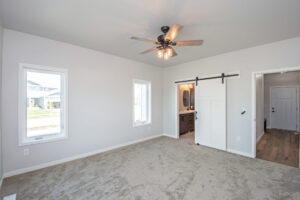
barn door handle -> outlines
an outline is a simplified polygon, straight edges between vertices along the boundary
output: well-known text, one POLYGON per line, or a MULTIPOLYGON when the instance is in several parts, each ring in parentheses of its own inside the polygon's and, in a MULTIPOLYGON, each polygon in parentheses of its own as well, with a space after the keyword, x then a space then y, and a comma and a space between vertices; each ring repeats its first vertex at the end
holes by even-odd
POLYGON ((275 108, 273 106, 272 108, 272 113, 276 112, 275 111, 275 108))

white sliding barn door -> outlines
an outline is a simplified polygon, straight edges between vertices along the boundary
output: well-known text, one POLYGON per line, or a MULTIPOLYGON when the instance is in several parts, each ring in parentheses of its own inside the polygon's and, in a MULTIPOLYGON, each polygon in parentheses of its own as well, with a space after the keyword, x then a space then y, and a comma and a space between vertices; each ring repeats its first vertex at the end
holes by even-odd
POLYGON ((195 142, 200 144, 206 146, 222 150, 226 150, 226 79, 222 85, 222 79, 211 79, 211 80, 198 81, 198 86, 196 86, 195 99, 195 106, 197 114, 197 119, 195 123, 195 142))
POLYGON ((274 87, 272 88, 271 89, 270 96, 271 106, 270 110, 271 120, 271 128, 287 130, 291 130, 293 131, 297 130, 297 88, 295 87, 274 87))

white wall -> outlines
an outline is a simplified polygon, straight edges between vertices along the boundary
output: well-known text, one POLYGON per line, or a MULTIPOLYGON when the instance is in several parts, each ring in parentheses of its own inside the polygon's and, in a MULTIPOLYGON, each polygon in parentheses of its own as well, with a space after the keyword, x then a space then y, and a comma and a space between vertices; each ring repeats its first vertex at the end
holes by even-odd
POLYGON ((270 88, 273 86, 298 86, 300 89, 300 72, 299 71, 295 72, 288 72, 281 74, 282 73, 268 74, 265 75, 264 85, 265 95, 264 93, 265 101, 265 107, 264 105, 265 113, 265 117, 267 120, 267 127, 270 128, 269 126, 270 124, 270 88))
POLYGON ((7 172, 39 164, 57 160, 84 153, 148 137, 162 134, 162 69, 154 66, 148 65, 84 48, 27 34, 5 29, 4 34, 3 65, 3 116, 3 154, 4 172, 7 172), (25 63, 50 66, 68 69, 69 81, 69 138, 61 141, 38 144, 22 147, 18 146, 18 67, 19 63, 25 63), (132 79, 140 79, 152 81, 152 125, 132 128, 132 79), (24 148, 30 149, 30 155, 25 157, 23 154, 24 148))
POLYGON ((256 80, 256 141, 258 142, 260 139, 264 134, 264 76, 263 74, 259 74, 255 76, 256 80))
MULTIPOLYGON (((206 58, 164 69, 163 75, 164 85, 164 133, 172 136, 176 136, 175 129, 176 124, 175 113, 175 91, 176 87, 173 81, 179 80, 211 75, 216 74, 240 71, 241 76, 237 79, 228 79, 227 90, 227 141, 228 149, 248 155, 254 152, 254 147, 251 127, 252 119, 251 113, 252 109, 251 103, 252 99, 252 72, 270 69, 288 68, 289 67, 300 66, 300 37, 292 39, 278 42, 237 51, 212 57, 206 58), (245 108, 248 112, 244 115, 241 115, 241 111, 245 108)), ((194 47, 196 52, 200 47, 194 47)), ((194 48, 192 47, 185 47, 188 48, 194 48)))
POLYGON ((1 18, 0 20, 0 179, 2 178, 3 172, 3 167, 2 146, 2 102, 1 104, 2 100, 2 52, 3 36, 3 28, 1 22, 1 18))

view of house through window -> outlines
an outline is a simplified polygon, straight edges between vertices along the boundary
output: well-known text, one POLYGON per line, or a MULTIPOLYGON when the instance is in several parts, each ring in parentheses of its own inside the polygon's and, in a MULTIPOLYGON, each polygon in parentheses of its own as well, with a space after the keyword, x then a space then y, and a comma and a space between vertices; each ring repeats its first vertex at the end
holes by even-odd
POLYGON ((134 81, 134 124, 137 125, 145 124, 150 123, 150 83, 142 81, 134 81))
POLYGON ((61 75, 57 74, 27 71, 27 121, 27 137, 39 136, 46 135, 61 133, 61 75))

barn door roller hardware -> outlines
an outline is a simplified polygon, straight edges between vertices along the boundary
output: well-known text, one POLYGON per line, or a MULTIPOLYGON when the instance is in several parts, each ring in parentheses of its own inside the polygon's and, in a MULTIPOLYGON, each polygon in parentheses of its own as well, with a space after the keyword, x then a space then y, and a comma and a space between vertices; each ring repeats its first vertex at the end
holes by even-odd
POLYGON ((196 86, 198 85, 198 81, 213 79, 220 79, 218 78, 222 79, 222 84, 224 83, 224 79, 230 77, 239 76, 239 74, 227 74, 227 75, 224 73, 223 72, 220 76, 216 76, 210 77, 200 78, 196 77, 195 79, 185 80, 179 81, 175 81, 175 83, 180 83, 191 82, 195 81, 196 82, 196 86))

